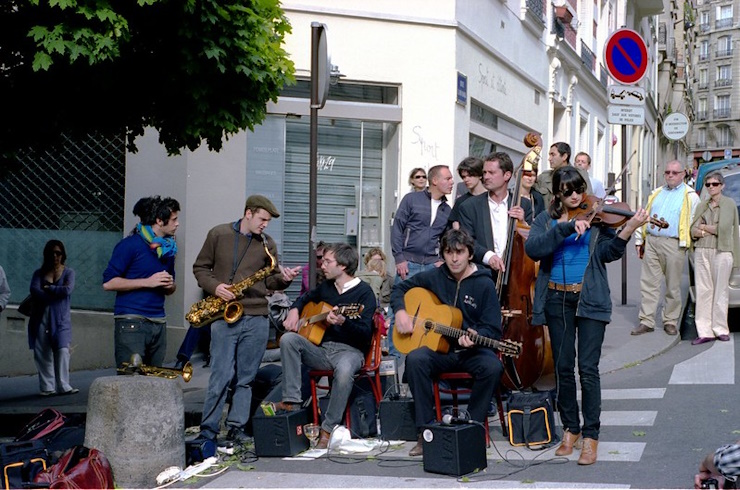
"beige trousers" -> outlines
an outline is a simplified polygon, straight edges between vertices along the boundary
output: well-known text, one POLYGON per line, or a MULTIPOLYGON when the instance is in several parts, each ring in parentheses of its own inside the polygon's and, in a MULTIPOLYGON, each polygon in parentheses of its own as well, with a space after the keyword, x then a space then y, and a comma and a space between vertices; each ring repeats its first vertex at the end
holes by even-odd
POLYGON ((665 296, 662 319, 663 325, 670 324, 677 326, 682 310, 681 282, 686 259, 686 249, 679 247, 679 240, 675 238, 660 237, 648 235, 646 239, 640 282, 641 298, 642 298, 639 315, 639 322, 651 328, 655 327, 656 322, 655 317, 660 298, 662 280, 665 279, 665 296))
POLYGON ((729 283, 733 265, 733 257, 731 252, 721 252, 711 248, 697 248, 695 252, 695 259, 694 263, 695 273, 696 300, 695 311, 695 321, 698 336, 711 338, 725 334, 729 334, 728 317, 729 283))

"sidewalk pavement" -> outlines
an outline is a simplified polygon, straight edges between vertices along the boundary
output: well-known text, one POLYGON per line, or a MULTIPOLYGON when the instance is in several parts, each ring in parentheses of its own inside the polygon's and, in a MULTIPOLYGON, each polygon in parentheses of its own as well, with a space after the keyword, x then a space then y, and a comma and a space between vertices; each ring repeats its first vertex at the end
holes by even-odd
MULTIPOLYGON (((635 257, 634 247, 628 246, 627 294, 626 304, 622 305, 622 261, 607 265, 613 302, 612 322, 608 325, 602 351, 600 370, 603 374, 630 367, 665 352, 680 341, 680 335, 670 337, 662 330, 659 320, 654 332, 632 337, 629 332, 638 324, 640 261, 635 257)), ((53 407, 66 414, 86 413, 89 388, 93 381, 100 376, 113 376, 117 373, 112 368, 92 371, 77 371, 71 373, 71 385, 81 391, 73 395, 43 397, 39 395, 37 376, 0 377, 0 436, 13 436, 31 416, 48 407, 53 407)), ((185 383, 181 378, 177 381, 183 389, 186 415, 186 425, 196 425, 199 420, 211 369, 202 367, 202 361, 196 356, 193 361, 194 375, 189 383, 185 383)), ((210 486, 219 486, 212 479, 210 486)))

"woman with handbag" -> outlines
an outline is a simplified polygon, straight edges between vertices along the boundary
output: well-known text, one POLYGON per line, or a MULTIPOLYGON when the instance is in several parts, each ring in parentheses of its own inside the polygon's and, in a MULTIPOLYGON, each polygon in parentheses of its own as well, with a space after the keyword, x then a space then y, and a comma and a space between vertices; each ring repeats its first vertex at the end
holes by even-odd
POLYGON ((29 346, 34 352, 34 358, 39 375, 40 393, 43 397, 58 394, 72 394, 80 392, 69 384, 69 346, 71 342, 71 314, 70 297, 75 285, 75 271, 65 266, 66 252, 63 243, 58 240, 49 240, 44 247, 42 267, 34 272, 30 288, 33 305, 28 327, 29 346))
POLYGON ((605 264, 621 258, 632 233, 647 221, 649 215, 640 208, 618 233, 606 226, 592 225, 589 220, 576 218, 586 195, 587 182, 573 166, 564 166, 554 171, 552 180, 554 197, 547 211, 537 215, 525 244, 525 251, 534 260, 540 260, 540 268, 536 281, 532 325, 548 325, 556 374, 557 402, 564 430, 562 442, 556 452, 556 456, 568 456, 583 440, 578 465, 589 465, 596 462, 600 426, 601 398, 599 363, 606 326, 610 321, 612 305, 605 264), (576 356, 582 393, 582 426, 580 420, 575 376, 576 356))

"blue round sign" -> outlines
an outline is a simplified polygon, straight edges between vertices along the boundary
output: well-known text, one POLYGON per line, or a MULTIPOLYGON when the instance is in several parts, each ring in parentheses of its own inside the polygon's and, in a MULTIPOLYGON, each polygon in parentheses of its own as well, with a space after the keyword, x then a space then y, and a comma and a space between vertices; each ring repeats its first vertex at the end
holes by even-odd
POLYGON ((646 43, 640 35, 635 31, 627 28, 615 31, 607 40, 604 52, 605 65, 611 77, 622 84, 633 84, 638 82, 646 73, 648 61, 648 55, 646 43))

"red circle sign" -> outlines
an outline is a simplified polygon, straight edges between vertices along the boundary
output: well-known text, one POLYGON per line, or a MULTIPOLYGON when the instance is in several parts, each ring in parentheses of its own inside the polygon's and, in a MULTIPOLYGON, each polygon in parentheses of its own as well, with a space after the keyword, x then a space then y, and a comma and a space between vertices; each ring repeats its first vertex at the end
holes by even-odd
POLYGON ((618 30, 611 34, 606 43, 604 53, 605 65, 611 77, 622 84, 633 84, 642 79, 646 72, 648 61, 648 55, 646 43, 636 31, 624 28, 618 30))

